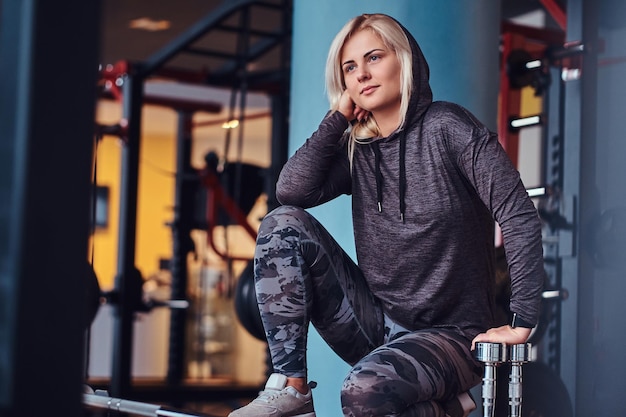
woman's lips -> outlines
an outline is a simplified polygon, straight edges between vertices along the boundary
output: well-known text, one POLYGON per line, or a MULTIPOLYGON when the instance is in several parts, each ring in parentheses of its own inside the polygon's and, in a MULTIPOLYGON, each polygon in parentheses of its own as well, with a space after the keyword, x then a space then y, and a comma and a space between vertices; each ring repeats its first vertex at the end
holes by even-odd
POLYGON ((361 90, 361 94, 368 94, 374 91, 378 86, 367 86, 361 90))

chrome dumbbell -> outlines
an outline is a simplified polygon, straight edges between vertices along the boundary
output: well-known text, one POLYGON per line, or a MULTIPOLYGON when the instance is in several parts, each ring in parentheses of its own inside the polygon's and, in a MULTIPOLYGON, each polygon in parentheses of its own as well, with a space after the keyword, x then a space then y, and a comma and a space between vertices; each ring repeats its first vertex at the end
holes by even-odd
POLYGON ((525 363, 530 361, 531 351, 531 345, 526 343, 524 344, 511 345, 509 348, 509 360, 511 364, 511 369, 509 377, 509 387, 508 391, 509 397, 509 417, 521 417, 522 397, 522 365, 525 363))
POLYGON ((482 382, 483 417, 493 417, 495 413, 496 385, 496 366, 507 361, 507 349, 505 344, 484 342, 477 342, 475 351, 476 359, 485 364, 484 374, 482 382))

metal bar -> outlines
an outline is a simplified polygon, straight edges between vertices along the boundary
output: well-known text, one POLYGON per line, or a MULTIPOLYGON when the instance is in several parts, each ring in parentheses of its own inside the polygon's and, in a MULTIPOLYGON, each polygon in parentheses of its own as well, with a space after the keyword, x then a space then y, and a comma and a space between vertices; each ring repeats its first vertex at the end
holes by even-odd
MULTIPOLYGON (((246 62, 250 62, 261 56, 276 46, 281 42, 274 39, 265 39, 258 42, 251 46, 247 55, 248 61, 246 62)), ((237 68, 238 65, 237 62, 230 62, 212 72, 211 76, 219 77, 220 75, 233 73, 237 68)))
MULTIPOLYGON (((243 154, 243 148, 245 124, 244 122, 248 91, 248 71, 242 71, 240 75, 239 92, 239 120, 238 139, 236 153, 236 158, 237 162, 241 162, 243 154)), ((241 57, 240 68, 245 69, 249 52, 250 36, 250 13, 249 9, 244 9, 241 14, 241 26, 244 30, 240 33, 237 53, 241 57)), ((241 164, 236 164, 233 192, 233 198, 238 205, 240 205, 241 199, 241 188, 242 184, 241 171, 241 164)))
POLYGON ((146 78, 160 69, 168 60, 194 42, 221 22, 229 17, 241 8, 253 4, 262 3, 254 0, 231 0, 227 2, 223 2, 209 14, 191 27, 179 37, 148 58, 145 62, 142 75, 146 78))
POLYGON ((156 416, 160 406, 115 398, 97 394, 83 394, 83 404, 90 406, 120 412, 126 412, 142 416, 156 416))
POLYGON ((180 111, 193 112, 200 111, 208 113, 220 113, 222 109, 222 105, 220 103, 212 102, 204 102, 181 99, 170 97, 152 95, 150 96, 145 96, 144 103, 147 104, 166 107, 180 111))
MULTIPOLYGON (((191 130, 193 114, 185 111, 178 111, 177 147, 174 213, 174 218, 171 226, 173 247, 171 267, 172 278, 171 291, 172 298, 180 300, 187 299, 188 268, 187 263, 188 255, 193 249, 193 242, 190 235, 192 228, 195 189, 196 185, 189 178, 197 178, 195 171, 191 165, 191 130)), ((169 341, 167 381, 171 386, 180 384, 184 376, 185 343, 187 310, 171 310, 169 341)))
POLYGON ((228 60, 233 59, 239 59, 239 57, 235 54, 219 51, 211 50, 203 48, 186 48, 183 52, 194 55, 198 55, 206 57, 210 57, 226 59, 228 60))
MULTIPOLYGON (((283 71, 271 70, 261 70, 259 71, 248 71, 247 77, 249 85, 249 91, 260 91, 264 93, 277 93, 279 87, 276 85, 280 84, 281 80, 284 76, 283 71)), ((211 85, 228 86, 232 85, 237 82, 238 78, 237 74, 232 71, 230 72, 225 72, 214 76, 212 75, 208 76, 206 80, 207 84, 211 85)))
MULTIPOLYGON (((253 36, 265 37, 272 38, 277 38, 282 36, 282 34, 275 32, 266 31, 255 29, 249 29, 249 34, 253 36)), ((223 24, 221 25, 217 25, 215 28, 226 32, 240 32, 241 30, 239 27, 230 25, 223 24)))
POLYGON ((567 15, 557 3, 553 0, 540 0, 540 2, 546 9, 557 23, 561 29, 566 30, 567 28, 567 15))
MULTIPOLYGON (((554 201, 553 205, 547 206, 540 203, 540 213, 546 210, 555 211, 560 210, 562 206, 561 195, 563 188, 563 161, 564 139, 563 132, 564 84, 560 77, 560 68, 549 68, 550 76, 553 81, 545 91, 543 99, 543 112, 547 115, 543 129, 543 160, 541 165, 542 177, 550 190, 547 198, 554 201)), ((561 337, 562 307, 560 303, 550 305, 553 313, 550 317, 549 328, 545 335, 546 340, 542 340, 537 347, 542 349, 543 359, 553 370, 560 373, 561 359, 560 349, 561 337)), ((544 267, 551 287, 557 289, 562 288, 561 265, 562 261, 559 255, 559 230, 549 227, 544 231, 544 267)))
POLYGON ((141 303, 141 287, 136 286, 139 272, 135 267, 136 228, 137 212, 137 198, 140 154, 141 118, 143 79, 136 75, 130 74, 124 79, 123 92, 123 116, 128 122, 127 131, 128 137, 122 152, 120 189, 117 274, 115 280, 115 288, 118 298, 115 308, 111 386, 111 390, 114 395, 124 396, 130 393, 131 387, 132 346, 133 332, 134 306, 141 303))
POLYGON ((111 397, 99 394, 83 394, 83 404, 93 407, 121 413, 129 413, 136 415, 150 417, 211 417, 204 414, 186 412, 165 408, 159 405, 134 401, 111 397))
POLYGON ((563 45, 565 41, 565 33, 560 30, 545 28, 536 28, 513 23, 509 21, 503 21, 501 24, 501 33, 513 33, 521 35, 527 39, 531 39, 542 42, 548 45, 563 45))
MULTIPOLYGON (((184 52, 195 55, 225 59, 226 60, 231 60, 231 62, 222 67, 217 69, 207 76, 207 80, 214 78, 218 78, 224 74, 232 74, 237 65, 233 62, 238 62, 241 58, 239 55, 226 53, 221 51, 217 51, 201 48, 186 48, 184 52)), ((277 45, 282 43, 281 41, 272 39, 267 39, 258 42, 251 47, 246 57, 246 62, 250 62, 260 57, 277 45)))
POLYGON ((267 9, 284 10, 283 4, 281 3, 275 3, 263 1, 259 1, 254 4, 256 5, 254 6, 263 7, 267 9))
MULTIPOLYGON (((231 121, 230 119, 227 118, 223 119, 214 120, 196 121, 193 122, 193 127, 196 128, 210 126, 221 126, 231 121)), ((274 111, 268 112, 262 111, 264 112, 250 114, 246 114, 245 117, 246 121, 262 118, 268 118, 272 116, 274 111)))
MULTIPOLYGON (((289 107, 290 99, 290 75, 289 71, 291 46, 291 42, 283 42, 281 47, 280 56, 280 86, 277 90, 271 97, 272 122, 271 145, 271 163, 265 181, 265 190, 268 197, 267 204, 269 212, 280 205, 276 198, 276 183, 282 167, 288 158, 289 107)), ((283 0, 283 30, 286 34, 285 39, 291 39, 291 0, 283 0)))

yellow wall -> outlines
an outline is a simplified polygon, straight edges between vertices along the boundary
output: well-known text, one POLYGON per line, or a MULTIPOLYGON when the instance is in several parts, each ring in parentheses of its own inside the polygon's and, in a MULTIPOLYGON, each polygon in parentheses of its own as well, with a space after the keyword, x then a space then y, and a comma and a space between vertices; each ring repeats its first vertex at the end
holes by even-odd
MULTIPOLYGON (((144 112, 144 119, 149 120, 154 117, 165 118, 171 120, 172 132, 155 133, 148 128, 141 141, 137 214, 136 265, 145 277, 157 271, 159 258, 169 258, 172 252, 171 231, 166 225, 173 217, 172 209, 174 189, 175 145, 175 116, 172 111, 155 108, 147 108, 144 112)), ((98 146, 97 159, 97 177, 98 185, 109 187, 109 223, 107 228, 97 230, 93 243, 94 253, 94 268, 104 290, 113 286, 116 272, 119 216, 120 162, 122 144, 118 138, 106 135, 98 146)), ((119 109, 117 103, 103 102, 98 105, 98 119, 104 123, 114 123, 119 109)))
POLYGON ((98 185, 109 187, 108 215, 108 224, 106 228, 97 229, 93 238, 91 250, 92 250, 93 264, 101 286, 104 291, 112 288, 116 271, 118 225, 119 221, 119 191, 120 153, 121 145, 118 140, 110 137, 106 137, 98 143, 96 160, 97 171, 96 178, 98 185))
POLYGON ((530 116, 532 115, 539 114, 542 110, 542 97, 535 96, 535 90, 531 87, 524 87, 521 92, 522 92, 520 113, 520 117, 530 116))
MULTIPOLYGON (((143 119, 139 175, 135 264, 145 279, 158 272, 160 258, 171 259, 172 249, 171 229, 166 225, 173 220, 173 207, 175 180, 176 134, 177 116, 173 110, 158 107, 146 106, 143 111, 143 119)), ((97 151, 97 185, 109 187, 109 210, 108 227, 96 231, 92 241, 94 267, 103 291, 113 289, 117 267, 121 154, 123 145, 117 137, 105 136, 99 144, 97 151)), ((234 349, 235 360, 233 377, 240 382, 260 383, 265 377, 265 345, 247 333, 237 322, 234 349)), ((246 125, 245 151, 241 157, 242 161, 268 167, 270 160, 269 136, 271 131, 268 120, 254 120, 246 125)), ((225 135, 220 125, 211 128, 203 127, 194 130, 192 164, 198 168, 203 164, 203 155, 210 150, 219 151, 223 149, 225 135)), ((232 255, 252 257, 255 242, 238 228, 229 231, 229 247, 232 255)), ((121 118, 121 109, 119 103, 108 101, 100 101, 97 107, 97 122, 104 124, 116 124, 121 118)), ((198 250, 206 256, 212 268, 224 270, 224 263, 217 255, 206 249, 206 234, 196 232, 192 234, 198 250)), ((262 200, 251 214, 249 220, 254 227, 258 226, 260 217, 264 214, 262 200)), ((234 134, 229 160, 236 158, 236 145, 237 135, 234 134)), ((245 261, 234 264, 235 278, 245 266, 245 261)), ((218 242, 223 236, 223 231, 218 228, 214 234, 218 242)), ((143 345, 140 349, 152 349, 149 341, 140 341, 143 345)), ((199 114, 196 119, 206 119, 207 115, 199 114)), ((157 365, 161 364, 163 357, 157 357, 157 365)), ((190 274, 194 271, 195 266, 190 264, 190 274)), ((103 335, 106 340, 111 335, 103 335)))

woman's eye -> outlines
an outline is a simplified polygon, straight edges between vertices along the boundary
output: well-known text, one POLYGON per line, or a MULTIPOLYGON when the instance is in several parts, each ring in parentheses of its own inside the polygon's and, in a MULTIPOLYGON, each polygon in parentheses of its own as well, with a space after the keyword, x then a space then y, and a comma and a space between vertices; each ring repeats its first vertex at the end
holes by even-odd
POLYGON ((344 67, 344 71, 347 73, 353 71, 355 67, 354 65, 348 65, 344 67))
POLYGON ((370 61, 376 61, 380 59, 380 57, 376 55, 371 55, 370 57, 370 61))

